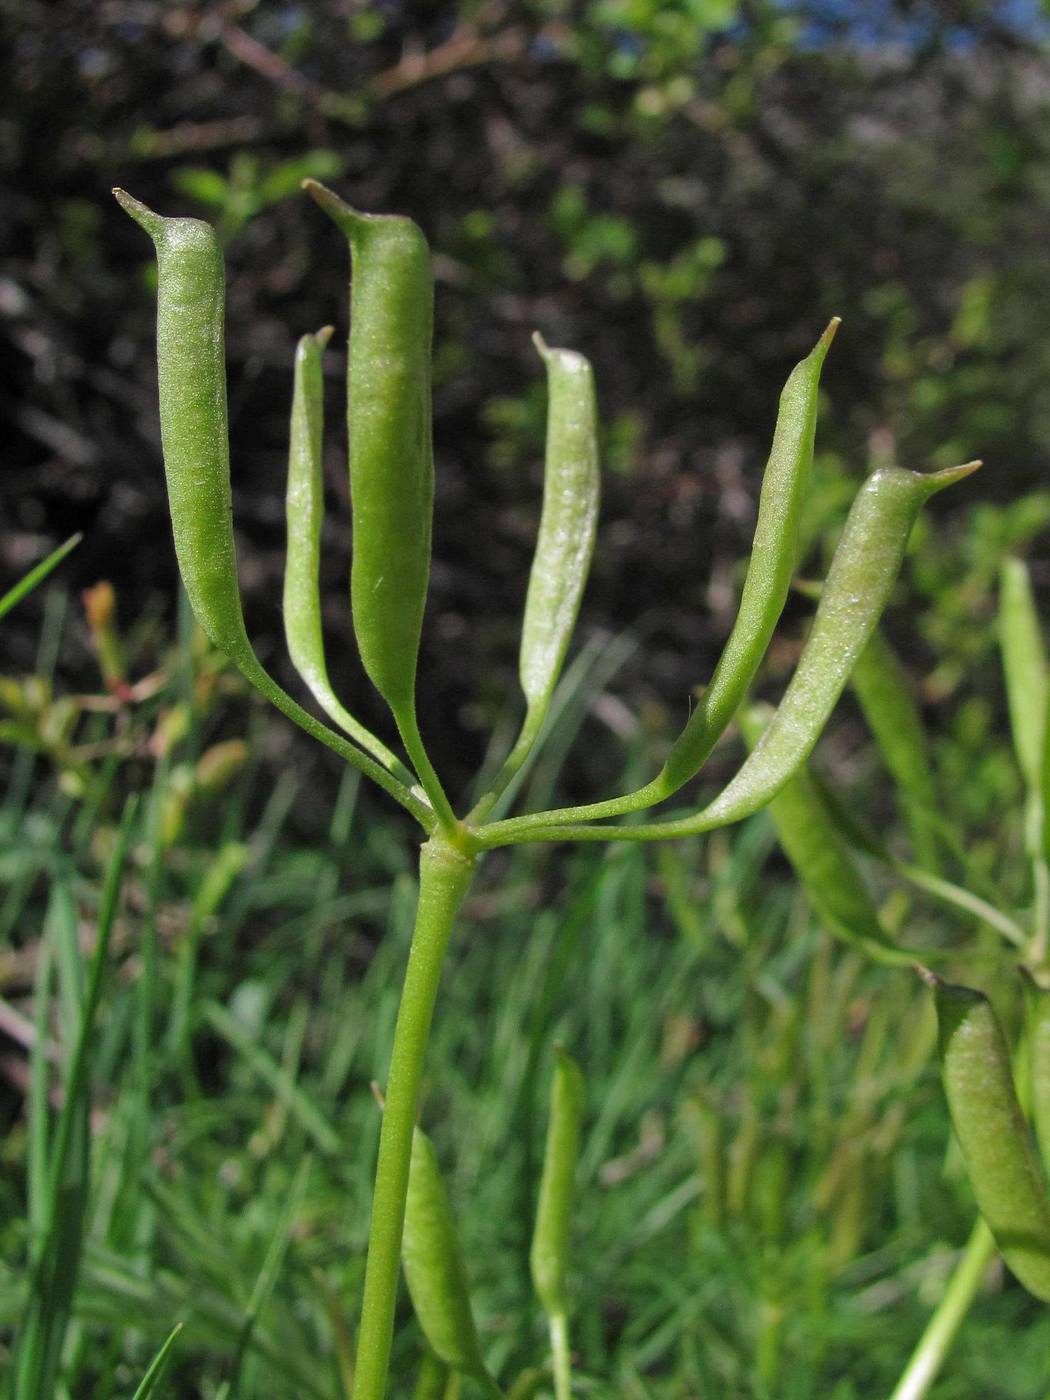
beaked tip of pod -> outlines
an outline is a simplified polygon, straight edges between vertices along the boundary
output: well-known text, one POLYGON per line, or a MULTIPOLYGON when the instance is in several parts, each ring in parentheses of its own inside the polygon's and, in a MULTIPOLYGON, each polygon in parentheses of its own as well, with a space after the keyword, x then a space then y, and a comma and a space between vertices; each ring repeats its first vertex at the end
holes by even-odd
POLYGON ((328 214, 348 238, 356 231, 384 216, 365 215, 352 207, 333 191, 318 181, 307 177, 301 183, 301 188, 307 192, 324 212, 328 214))
POLYGON ((818 346, 823 348, 825 352, 833 340, 842 322, 842 318, 834 315, 829 321, 818 342, 818 346))
POLYGON ((923 479, 926 485, 929 496, 971 475, 983 465, 982 460, 978 459, 957 466, 926 474, 923 479))
POLYGON ((335 329, 333 325, 326 325, 314 333, 314 340, 320 350, 324 350, 330 341, 335 329))
POLYGON ((538 353, 545 361, 549 358, 551 351, 544 338, 541 332, 537 330, 533 332, 531 340, 538 353))
POLYGON ((147 206, 133 197, 120 187, 114 187, 112 192, 117 201, 127 214, 138 223, 151 238, 156 239, 161 232, 164 222, 163 217, 157 214, 147 206))

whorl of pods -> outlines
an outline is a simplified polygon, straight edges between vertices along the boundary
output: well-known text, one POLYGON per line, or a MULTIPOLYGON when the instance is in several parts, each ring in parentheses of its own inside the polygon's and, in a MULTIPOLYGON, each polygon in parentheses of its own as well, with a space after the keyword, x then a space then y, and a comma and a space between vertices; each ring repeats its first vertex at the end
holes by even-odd
POLYGON ((389 705, 408 758, 408 766, 343 707, 327 680, 317 587, 321 519, 321 357, 329 331, 303 337, 297 350, 289 476, 285 623, 291 656, 316 700, 347 740, 302 711, 263 670, 246 635, 238 587, 231 507, 223 335, 224 269, 215 231, 199 220, 162 218, 120 190, 116 197, 155 242, 158 264, 158 369, 163 446, 176 551, 190 603, 207 635, 286 713, 382 785, 433 833, 437 828, 460 849, 477 851, 517 841, 655 839, 690 834, 740 820, 768 802, 803 765, 887 601, 915 515, 930 495, 971 471, 976 463, 925 476, 897 469, 876 471, 858 494, 825 583, 808 642, 783 700, 739 773, 705 810, 678 820, 611 827, 594 821, 661 802, 693 777, 738 710, 782 611, 796 561, 799 519, 812 454, 820 370, 838 323, 835 319, 786 383, 763 483, 754 544, 735 625, 708 687, 656 778, 638 792, 590 806, 483 822, 541 734, 577 616, 595 537, 599 493, 597 417, 592 368, 578 353, 536 343, 546 364, 550 394, 543 511, 525 607, 519 667, 526 711, 520 735, 492 788, 465 823, 456 817, 428 757, 415 717, 416 668, 429 573, 433 479, 429 371, 433 295, 429 252, 421 231, 407 218, 360 214, 310 180, 306 187, 348 237, 352 268, 352 312, 348 359, 349 469, 353 514, 352 613, 365 671, 389 705))
MULTIPOLYGON (((355 1400, 380 1400, 385 1393, 397 1296, 399 1250, 428 1351, 417 1395, 447 1393, 460 1373, 500 1395, 483 1359, 452 1217, 431 1144, 415 1124, 423 1059, 448 931, 484 850, 521 841, 651 840, 696 834, 740 820, 773 801, 775 822, 806 827, 811 839, 797 840, 791 856, 815 887, 839 886, 823 910, 832 926, 887 962, 910 956, 889 938, 843 844, 816 839, 834 827, 803 767, 888 601, 916 514, 932 494, 969 473, 977 462, 926 476, 894 468, 874 472, 857 495, 823 587, 808 639, 780 705, 754 726, 752 751, 723 791, 698 812, 657 822, 606 823, 668 799, 695 775, 741 707, 780 617, 797 561, 800 516, 812 458, 821 367, 838 324, 835 319, 788 379, 781 398, 737 620, 708 686, 657 775, 641 789, 590 805, 496 819, 544 732, 578 615, 595 541, 599 499, 599 425, 592 368, 580 354, 535 340, 547 373, 548 411, 542 514, 524 609, 518 668, 525 709, 520 731, 488 791, 465 817, 457 816, 428 757, 416 712, 417 663, 429 580, 434 482, 430 395, 433 284, 429 250, 420 228, 406 218, 360 214, 314 181, 305 187, 345 234, 350 249, 352 302, 348 355, 349 480, 353 518, 351 613, 364 671, 389 708, 405 754, 401 758, 348 711, 331 687, 325 655, 318 581, 323 513, 323 355, 330 328, 302 337, 295 356, 287 501, 288 539, 283 618, 291 660, 335 730, 308 713, 267 674, 247 637, 239 592, 232 516, 224 354, 224 265, 215 231, 199 220, 162 218, 119 189, 115 197, 155 242, 158 268, 157 356, 164 461, 177 559, 190 603, 203 631, 282 712, 373 780, 414 815, 426 832, 416 928, 395 1034, 380 1145, 354 1389, 355 1400)), ((570 1396, 567 1260, 583 1095, 579 1069, 559 1052, 531 1263, 535 1289, 548 1316, 557 1400, 570 1396)), ((1011 1257, 1042 1287, 1039 1253, 1010 1238, 1011 1257)), ((523 1397, 545 1382, 542 1370, 523 1376, 510 1394, 523 1397)), ((1018 1175, 1035 1210, 1036 1191, 1027 1168, 1018 1175)))

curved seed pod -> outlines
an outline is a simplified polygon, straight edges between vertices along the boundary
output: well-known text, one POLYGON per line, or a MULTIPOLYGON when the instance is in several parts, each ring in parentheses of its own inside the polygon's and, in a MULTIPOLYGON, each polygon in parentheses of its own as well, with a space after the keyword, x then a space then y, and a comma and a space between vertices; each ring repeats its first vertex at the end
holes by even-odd
POLYGON ((494 1394, 500 1394, 482 1358, 458 1236, 432 1144, 418 1127, 413 1136, 402 1245, 402 1256, 406 1280, 416 1316, 428 1344, 438 1359, 453 1369, 477 1379, 494 1394))
POLYGON ((793 369, 782 392, 770 456, 764 474, 751 556, 735 623, 710 683, 673 748, 656 781, 668 796, 694 776, 731 720, 761 662, 786 601, 796 563, 800 517, 813 456, 819 382, 822 365, 841 320, 833 318, 810 354, 793 369))
POLYGON ((935 872, 939 864, 936 829, 928 814, 936 809, 936 790, 928 758, 929 743, 906 676, 899 660, 880 630, 876 628, 854 665, 850 681, 881 755, 905 802, 905 812, 918 862, 927 869, 935 872))
POLYGON ((551 1315, 564 1313, 567 1305, 566 1278, 584 1095, 583 1076, 576 1062, 559 1046, 552 1085, 550 1115, 536 1220, 530 1254, 530 1265, 535 1291, 546 1312, 551 1315))
POLYGON ((879 470, 868 478, 855 500, 826 580, 811 631, 794 673, 768 727, 748 759, 720 796, 695 818, 686 820, 690 829, 706 829, 741 819, 759 810, 804 763, 838 700, 856 659, 868 641, 896 580, 910 531, 920 508, 933 494, 974 471, 976 463, 925 475, 894 468, 879 470))
POLYGON ((593 553, 600 494, 596 406, 593 370, 586 359, 573 351, 549 348, 537 333, 533 339, 547 367, 549 391, 543 505, 538 539, 527 592, 520 652, 520 679, 528 710, 526 725, 535 731, 545 714, 571 638, 593 553))
POLYGON ((158 266, 157 358, 163 452, 170 513, 180 574, 196 618, 213 643, 224 651, 250 682, 290 719, 368 776, 415 815, 429 832, 434 825, 432 811, 384 768, 308 714, 272 680, 256 657, 245 631, 238 584, 231 504, 224 353, 224 264, 215 232, 202 220, 161 217, 122 190, 113 191, 119 203, 155 242, 158 266))
POLYGON ((348 375, 349 472, 353 514, 352 608, 355 631, 365 671, 396 715, 414 707, 416 665, 429 577, 434 479, 431 437, 431 356, 433 289, 429 249, 421 230, 407 217, 360 214, 323 186, 308 180, 305 187, 349 239, 352 265, 352 307, 348 375))
POLYGON ((1025 982, 1026 1040, 1030 1084, 1032 1116, 1037 1141, 1045 1169, 1050 1174, 1050 991, 1038 983, 1026 969, 1022 968, 1025 982))
MULTIPOLYGON (((803 765, 767 805, 781 845, 819 919, 834 935, 860 948, 876 961, 898 965, 914 963, 917 952, 895 946, 883 928, 875 905, 835 820, 807 767, 803 765)), ((773 711, 768 707, 752 706, 740 714, 741 729, 749 746, 757 743, 773 711)))
POLYGON ((323 386, 322 355, 334 329, 329 326, 300 338, 296 349, 286 502, 287 542, 283 600, 284 627, 289 654, 296 669, 327 716, 410 787, 416 779, 384 744, 345 709, 336 696, 329 681, 323 638, 319 585, 320 541, 324 515, 322 452, 323 442, 323 386))
POLYGON ((999 1021, 988 999, 978 991, 944 983, 924 971, 934 991, 939 1027, 939 1048, 944 1086, 954 1129, 959 1141, 978 1205, 1008 1266, 1030 1293, 1044 1301, 1050 1301, 1050 1201, 1032 1145, 1030 1132, 1019 1105, 1012 1077, 1009 1052, 999 1021))
POLYGON ((695 815, 676 820, 615 826, 575 824, 575 811, 539 813, 492 824, 479 832, 479 845, 488 848, 511 841, 602 840, 657 840, 701 833, 742 819, 761 809, 805 762, 838 699, 856 659, 869 638, 886 603, 899 570, 907 540, 919 509, 933 494, 969 474, 981 464, 976 462, 926 475, 895 468, 881 469, 867 479, 853 504, 825 582, 809 638, 784 695, 765 733, 730 783, 714 801, 695 815))

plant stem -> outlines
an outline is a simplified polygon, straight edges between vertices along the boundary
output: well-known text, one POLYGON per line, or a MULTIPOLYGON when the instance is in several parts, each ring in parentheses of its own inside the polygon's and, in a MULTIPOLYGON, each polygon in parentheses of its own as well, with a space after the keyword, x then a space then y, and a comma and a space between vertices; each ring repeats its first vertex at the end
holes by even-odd
POLYGON ((549 1316, 549 1328, 551 1341, 556 1400, 571 1400, 571 1359, 569 1345, 567 1318, 563 1311, 549 1316))
POLYGON ((454 918, 477 872, 474 861, 437 834, 423 846, 420 859, 420 886, 415 925, 395 1031, 379 1145, 353 1395, 353 1400, 384 1400, 388 1372, 400 1265, 400 1254, 413 1131, 417 1111, 420 1080, 442 966, 454 918))
POLYGON ((978 1217, 968 1242, 942 1297, 919 1341, 904 1372, 889 1400, 923 1400, 937 1376, 960 1326, 973 1302, 988 1264, 995 1252, 995 1244, 991 1233, 982 1217, 978 1217))

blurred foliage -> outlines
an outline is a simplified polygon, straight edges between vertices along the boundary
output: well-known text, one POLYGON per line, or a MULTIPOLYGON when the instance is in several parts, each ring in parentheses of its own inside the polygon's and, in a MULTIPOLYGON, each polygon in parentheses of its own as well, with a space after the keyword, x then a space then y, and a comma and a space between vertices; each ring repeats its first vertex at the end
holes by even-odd
MULTIPOLYGON (((909 969, 875 968, 819 931, 804 895, 786 883, 767 814, 735 829, 654 848, 516 849, 493 854, 464 914, 437 1016, 422 1105, 462 1228, 486 1354, 503 1377, 542 1356, 545 1340, 527 1277, 528 1230, 540 1172, 552 1041, 570 1045, 587 1066, 588 1094, 571 1285, 581 1392, 655 1400, 702 1394, 752 1400, 853 1400, 887 1393, 947 1282, 973 1217, 972 1194, 954 1153, 934 1064, 930 1003, 909 969)), ((6 940, 0 975, 5 1047, 0 1103, 0 1364, 7 1361, 25 1307, 27 1084, 69 1041, 60 995, 39 997, 39 968, 64 916, 91 929, 125 791, 141 791, 91 1060, 94 1177, 65 1365, 69 1394, 128 1395, 173 1322, 184 1321, 168 1386, 172 1395, 213 1395, 233 1377, 244 1397, 345 1395, 369 1214, 367 1174, 380 1122, 370 1085, 384 1074, 416 896, 405 835, 347 769, 332 803, 318 800, 316 773, 290 763, 275 784, 270 747, 286 726, 252 725, 247 746, 229 747, 244 725, 244 691, 187 625, 174 647, 159 645, 159 619, 102 588, 87 601, 87 632, 109 677, 70 703, 89 781, 71 784, 61 756, 21 749, 0 801, 0 915, 6 940), (256 1314, 251 1300, 275 1239, 283 1243, 272 1291, 256 1314)), ((993 1265, 934 1395, 1032 1400, 1044 1394, 1050 1320, 999 1265, 993 1265)), ((985 833, 959 818, 966 849, 997 881, 1020 847, 1016 770, 1003 737, 979 735, 964 783, 976 789, 993 762, 1014 787, 985 833)), ((990 931, 918 893, 885 899, 889 922, 992 968, 990 931)), ((609 701, 607 676, 590 673, 529 778, 532 803, 548 801, 578 727, 609 701)), ((46 677, 77 616, 51 587, 38 676, 46 677)), ((395 1388, 406 1394, 419 1366, 420 1341, 406 1304, 396 1333, 395 1388)), ((622 783, 637 784, 652 737, 640 728, 627 745, 622 783)), ((872 810, 864 772, 847 796, 865 816, 872 810)), ((825 755, 843 741, 840 722, 822 745, 825 755)))
MULTIPOLYGON (((607 490, 595 577, 585 605, 584 628, 635 626, 647 640, 624 685, 681 712, 689 687, 703 682, 726 628, 781 383, 833 313, 846 319, 828 368, 819 443, 824 484, 890 458, 918 468, 983 455, 990 467, 971 490, 992 506, 1041 483, 1049 455, 1050 99, 1043 11, 1027 1, 893 0, 857 7, 826 0, 577 0, 468 0, 444 7, 328 0, 315 4, 0 1, 11 77, 0 100, 0 190, 5 206, 0 321, 12 386, 0 409, 9 444, 0 566, 13 575, 74 527, 87 532, 72 576, 172 597, 175 564, 166 537, 155 408, 148 249, 107 200, 117 182, 164 212, 193 212, 218 223, 228 247, 230 398, 236 508, 251 628, 266 654, 279 650, 284 458, 292 349, 300 332, 346 317, 346 251, 295 188, 304 173, 327 178, 363 208, 413 214, 436 249, 436 560, 424 655, 425 722, 452 783, 475 763, 513 681, 515 629, 538 512, 544 401, 531 330, 593 358, 606 425, 607 490)), ((332 352, 325 571, 335 680, 377 728, 385 722, 355 663, 345 600, 349 529, 337 352, 332 352)), ((9 645, 28 667, 39 613, 27 612, 9 645)), ((961 501, 932 515, 927 536, 938 536, 961 501)))

